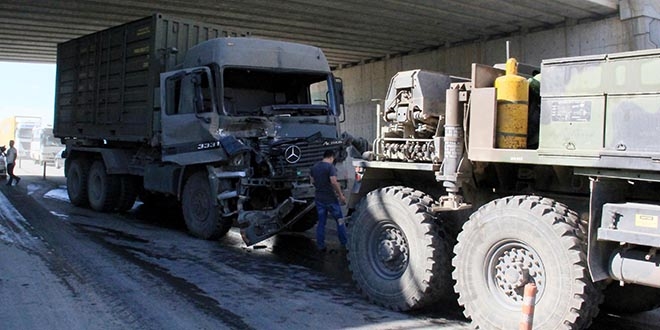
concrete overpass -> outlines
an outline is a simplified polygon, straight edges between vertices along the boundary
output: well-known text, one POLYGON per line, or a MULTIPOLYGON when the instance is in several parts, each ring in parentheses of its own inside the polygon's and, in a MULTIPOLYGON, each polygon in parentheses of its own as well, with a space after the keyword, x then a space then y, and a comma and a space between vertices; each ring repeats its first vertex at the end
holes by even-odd
POLYGON ((99 0, 58 1, 46 0, 2 0, 0 4, 0 61, 55 62, 57 43, 158 12, 214 23, 238 30, 250 32, 253 36, 306 43, 321 47, 329 58, 336 74, 344 79, 346 90, 347 119, 344 129, 356 135, 373 138, 375 117, 371 98, 384 98, 390 77, 398 71, 419 68, 466 76, 472 62, 491 64, 505 61, 505 41, 511 41, 511 53, 522 62, 537 65, 545 58, 585 55, 660 47, 660 1, 656 0, 413 0, 406 1, 392 0, 289 0, 275 1, 253 0, 201 0, 193 2, 178 0, 117 0, 110 2, 99 0))
POLYGON ((251 32, 255 36, 293 41, 316 45, 322 47, 335 67, 342 67, 404 54, 421 52, 440 47, 450 47, 457 44, 488 40, 499 37, 542 30, 568 24, 575 24, 616 16, 619 12, 618 0, 560 0, 548 1, 526 0, 509 1, 493 0, 361 0, 337 0, 333 1, 307 0, 266 1, 260 0, 204 0, 192 2, 177 0, 117 0, 113 1, 95 0, 62 1, 36 0, 5 0, 0 3, 0 61, 25 61, 54 62, 57 43, 159 12, 204 21, 251 32))

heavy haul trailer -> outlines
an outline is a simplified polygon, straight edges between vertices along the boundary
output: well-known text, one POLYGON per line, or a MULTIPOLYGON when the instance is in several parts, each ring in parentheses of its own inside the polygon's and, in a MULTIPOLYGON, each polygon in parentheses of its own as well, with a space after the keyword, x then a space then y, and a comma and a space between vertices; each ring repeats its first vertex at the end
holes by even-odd
MULTIPOLYGON (((581 329, 587 327, 600 308, 615 312, 635 312, 653 309, 660 303, 660 257, 655 253, 660 244, 660 49, 604 55, 543 60, 540 78, 532 81, 532 87, 540 81, 540 96, 527 91, 526 78, 514 79, 514 84, 497 87, 506 71, 474 63, 469 80, 419 70, 400 72, 393 79, 383 107, 378 109, 378 137, 374 142, 374 151, 354 163, 362 177, 355 187, 348 204, 354 210, 349 223, 348 260, 355 281, 363 293, 374 302, 398 310, 420 308, 452 295, 452 284, 466 315, 480 329, 514 329, 518 325, 525 284, 534 283, 538 289, 534 327, 540 329, 581 329), (519 142, 508 143, 509 137, 519 142), (522 86, 523 93, 514 93, 522 86)), ((508 69, 515 71, 515 62, 511 61, 508 69)))
POLYGON ((240 225, 245 243, 253 244, 286 229, 305 230, 314 225, 313 190, 308 177, 309 168, 330 148, 341 154, 343 142, 339 136, 339 117, 342 100, 341 82, 333 77, 326 59, 320 49, 305 45, 243 37, 219 27, 157 14, 146 18, 58 44, 56 98, 54 134, 66 144, 65 170, 69 197, 74 206, 89 206, 98 212, 131 209, 138 194, 145 203, 170 201, 174 196, 181 204, 187 228, 195 236, 211 239, 224 235, 232 224, 240 225))

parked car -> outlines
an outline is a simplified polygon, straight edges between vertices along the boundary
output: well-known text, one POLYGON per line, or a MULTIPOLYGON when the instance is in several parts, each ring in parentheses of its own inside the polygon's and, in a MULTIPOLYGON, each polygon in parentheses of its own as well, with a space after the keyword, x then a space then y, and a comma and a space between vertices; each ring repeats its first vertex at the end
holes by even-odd
POLYGON ((65 154, 66 148, 62 148, 62 149, 58 151, 55 155, 54 160, 54 164, 57 169, 64 167, 65 159, 65 154))

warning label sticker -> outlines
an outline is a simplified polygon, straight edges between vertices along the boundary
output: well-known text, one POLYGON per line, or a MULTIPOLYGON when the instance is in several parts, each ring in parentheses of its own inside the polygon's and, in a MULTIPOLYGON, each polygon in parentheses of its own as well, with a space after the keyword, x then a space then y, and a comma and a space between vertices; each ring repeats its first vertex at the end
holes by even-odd
POLYGON ((637 214, 635 216, 635 227, 653 228, 657 229, 658 227, 658 216, 651 215, 637 214))

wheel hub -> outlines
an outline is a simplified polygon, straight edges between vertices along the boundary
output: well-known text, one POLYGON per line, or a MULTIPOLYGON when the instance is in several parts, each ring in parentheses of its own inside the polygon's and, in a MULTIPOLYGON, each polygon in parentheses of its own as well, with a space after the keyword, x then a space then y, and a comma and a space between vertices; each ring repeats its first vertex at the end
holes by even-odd
POLYGON ((520 303, 523 299, 524 286, 529 283, 535 283, 540 293, 544 287, 545 275, 541 262, 534 252, 525 247, 516 244, 515 246, 505 246, 501 247, 491 260, 491 265, 494 272, 493 284, 511 302, 520 303))
POLYGON ((395 241, 390 240, 386 240, 381 242, 378 254, 382 262, 389 262, 397 259, 402 256, 403 252, 401 246, 395 241))
POLYGON ((378 239, 377 248, 377 256, 378 260, 383 267, 383 270, 391 274, 399 274, 406 268, 409 257, 407 242, 401 232, 398 228, 388 228, 383 230, 378 239))

